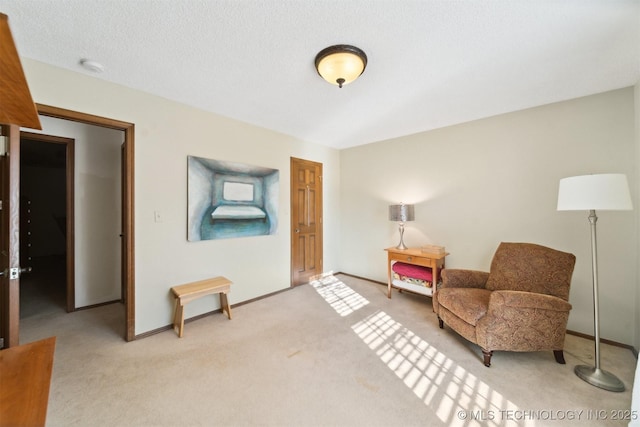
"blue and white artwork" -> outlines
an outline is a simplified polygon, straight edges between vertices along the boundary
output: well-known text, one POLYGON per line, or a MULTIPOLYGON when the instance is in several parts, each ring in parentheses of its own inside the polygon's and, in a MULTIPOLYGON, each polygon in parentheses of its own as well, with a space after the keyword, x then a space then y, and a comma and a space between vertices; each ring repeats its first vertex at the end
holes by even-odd
POLYGON ((190 156, 188 156, 188 241, 195 241, 275 234, 278 223, 279 172, 275 169, 190 156))

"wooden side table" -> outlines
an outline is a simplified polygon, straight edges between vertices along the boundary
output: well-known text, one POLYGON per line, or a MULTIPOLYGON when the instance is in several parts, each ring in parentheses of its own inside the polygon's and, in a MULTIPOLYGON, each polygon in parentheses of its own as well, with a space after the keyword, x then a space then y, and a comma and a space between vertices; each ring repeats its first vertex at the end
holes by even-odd
POLYGON ((46 419, 56 338, 52 337, 38 341, 13 347, 0 351, 0 426, 42 426, 46 425, 46 419))
POLYGON ((439 281, 440 272, 445 266, 445 257, 450 253, 438 254, 424 252, 419 248, 410 248, 403 250, 393 247, 385 249, 388 255, 387 268, 388 266, 388 298, 391 298, 391 292, 392 288, 403 289, 429 296, 433 296, 433 289, 439 281), (428 288, 410 284, 399 280, 393 280, 392 265, 396 261, 427 267, 432 269, 433 284, 433 288, 428 288))

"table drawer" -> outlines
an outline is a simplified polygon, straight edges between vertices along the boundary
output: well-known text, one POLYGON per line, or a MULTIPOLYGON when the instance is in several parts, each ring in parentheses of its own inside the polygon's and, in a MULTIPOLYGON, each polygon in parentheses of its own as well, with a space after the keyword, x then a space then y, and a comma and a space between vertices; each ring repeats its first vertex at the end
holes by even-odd
POLYGON ((413 255, 397 254, 392 254, 391 261, 397 261, 404 262, 427 267, 432 267, 436 266, 436 261, 428 258, 418 257, 413 255))

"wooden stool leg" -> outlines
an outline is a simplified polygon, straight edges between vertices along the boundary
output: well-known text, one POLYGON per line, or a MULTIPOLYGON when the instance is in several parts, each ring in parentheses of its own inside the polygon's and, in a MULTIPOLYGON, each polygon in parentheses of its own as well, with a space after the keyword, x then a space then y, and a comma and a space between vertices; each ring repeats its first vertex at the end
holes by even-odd
POLYGON ((179 311, 180 303, 179 305, 179 300, 176 296, 175 301, 174 308, 173 325, 173 329, 177 332, 178 332, 179 322, 179 311))
POLYGON ((230 307, 228 301, 227 294, 221 291, 220 296, 220 302, 222 310, 227 312, 228 317, 231 321, 231 312, 230 307))
POLYGON ((180 338, 184 337, 183 336, 184 322, 184 307, 181 302, 178 307, 179 321, 179 329, 178 333, 180 338))

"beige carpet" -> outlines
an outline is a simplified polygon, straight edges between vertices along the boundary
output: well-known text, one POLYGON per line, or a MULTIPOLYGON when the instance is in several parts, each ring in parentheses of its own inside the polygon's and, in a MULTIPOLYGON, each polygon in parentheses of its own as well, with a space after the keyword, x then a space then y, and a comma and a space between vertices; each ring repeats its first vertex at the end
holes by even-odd
POLYGON ((120 303, 67 314, 60 310, 47 311, 22 319, 21 342, 25 343, 55 335, 57 342, 47 421, 48 426, 228 426, 255 425, 284 426, 586 426, 627 425, 610 419, 630 407, 632 383, 636 360, 630 350, 602 344, 602 367, 616 374, 628 386, 624 393, 613 393, 590 386, 572 373, 575 364, 593 364, 593 342, 567 335, 565 354, 567 365, 556 364, 552 353, 494 353, 491 369, 482 366, 480 350, 446 328, 440 331, 429 298, 394 291, 392 300, 386 298, 386 287, 340 274, 232 309, 233 321, 218 313, 186 324, 184 339, 169 331, 130 343, 122 341, 123 309, 120 303))

